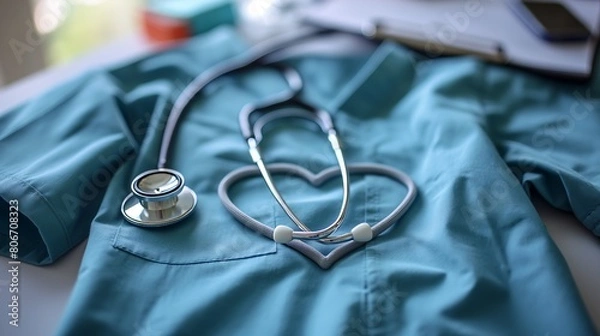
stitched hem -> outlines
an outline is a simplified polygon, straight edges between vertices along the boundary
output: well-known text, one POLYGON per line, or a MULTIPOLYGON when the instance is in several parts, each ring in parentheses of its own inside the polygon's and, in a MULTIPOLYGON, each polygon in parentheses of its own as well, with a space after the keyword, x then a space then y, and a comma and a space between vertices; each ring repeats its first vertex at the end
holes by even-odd
MULTIPOLYGON (((68 235, 64 221, 43 193, 34 186, 28 181, 16 175, 0 171, 0 184, 8 188, 0 190, 0 196, 4 199, 18 199, 20 204, 19 212, 28 218, 36 228, 45 246, 46 253, 49 259, 49 263, 54 261, 67 250, 71 247, 71 241, 68 235), (49 236, 47 223, 58 223, 63 234, 62 238, 55 234, 49 236), (22 211, 28 207, 36 209, 29 212, 22 211), (27 201, 33 196, 40 202, 27 201), (44 207, 45 211, 40 211, 40 206, 44 207), (41 218, 40 213, 44 213, 44 218, 41 218), (53 218, 48 218, 50 213, 53 218), (18 188, 17 184, 22 187, 24 188, 18 188)), ((26 260, 24 261, 35 263, 40 263, 35 261, 26 260)))

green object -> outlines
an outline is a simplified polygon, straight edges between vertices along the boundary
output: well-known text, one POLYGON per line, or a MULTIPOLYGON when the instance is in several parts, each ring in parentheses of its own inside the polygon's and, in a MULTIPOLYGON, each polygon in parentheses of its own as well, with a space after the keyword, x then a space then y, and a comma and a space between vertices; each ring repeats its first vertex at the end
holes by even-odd
POLYGON ((203 0, 199 1, 179 0, 159 0, 155 1, 150 1, 147 8, 152 12, 172 18, 188 22, 192 30, 192 35, 203 33, 220 25, 232 25, 236 23, 236 12, 235 1, 231 0, 203 0))
MULTIPOLYGON (((252 163, 236 119, 242 106, 288 89, 279 71, 261 66, 221 78, 202 91, 184 112, 171 149, 168 167, 179 170, 198 195, 198 206, 191 216, 171 227, 146 229, 127 224, 119 209, 134 176, 156 166, 165 119, 183 85, 203 71, 248 49, 231 29, 216 29, 179 47, 112 69, 94 72, 56 88, 0 117, 0 222, 9 217, 8 201, 19 200, 19 258, 34 264, 50 264, 90 234, 81 268, 57 335, 577 335, 595 334, 566 264, 527 195, 534 187, 553 206, 572 212, 590 231, 600 235, 600 154, 595 140, 600 133, 599 76, 585 86, 556 82, 515 69, 485 64, 467 56, 428 60, 397 45, 385 42, 367 56, 301 56, 287 62, 297 68, 306 83, 301 98, 332 110, 348 163, 375 162, 402 169, 413 178, 420 192, 406 216, 374 240, 350 254, 325 271, 294 250, 255 233, 237 222, 221 205, 216 192, 220 179, 233 170, 252 163)), ((267 162, 290 162, 317 172, 336 164, 327 141, 319 134, 291 122, 272 126, 260 147, 267 162)), ((375 223, 390 212, 405 193, 402 187, 383 177, 352 175, 350 207, 342 232, 361 222, 375 223)), ((333 220, 341 198, 340 180, 333 180, 318 188, 285 175, 275 181, 293 210, 314 229, 333 220)), ((260 178, 232 188, 230 195, 241 209, 267 225, 289 224, 260 178)), ((2 255, 9 255, 7 231, 3 229, 0 242, 2 255)), ((324 254, 332 247, 312 244, 324 254)))

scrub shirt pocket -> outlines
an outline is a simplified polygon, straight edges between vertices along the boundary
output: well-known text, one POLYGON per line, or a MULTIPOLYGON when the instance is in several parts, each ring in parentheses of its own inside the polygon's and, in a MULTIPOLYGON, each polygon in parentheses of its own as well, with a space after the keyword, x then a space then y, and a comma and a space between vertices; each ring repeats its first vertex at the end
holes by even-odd
MULTIPOLYGON (((122 219, 113 243, 114 247, 153 262, 177 265, 209 263, 244 259, 272 254, 276 252, 276 243, 272 240, 265 237, 245 227, 236 221, 222 206, 217 198, 212 195, 198 195, 198 205, 192 214, 184 220, 171 226, 155 228, 145 228, 134 226, 122 219)), ((275 208, 270 202, 243 209, 251 216, 269 226, 274 227, 275 217, 275 208)))

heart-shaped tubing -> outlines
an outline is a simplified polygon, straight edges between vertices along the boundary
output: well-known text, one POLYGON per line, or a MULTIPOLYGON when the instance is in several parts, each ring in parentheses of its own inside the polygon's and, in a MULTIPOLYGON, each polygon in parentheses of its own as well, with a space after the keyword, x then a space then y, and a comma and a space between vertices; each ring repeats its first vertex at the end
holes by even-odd
MULTIPOLYGON (((385 176, 395 180, 407 187, 407 194, 393 211, 374 225, 372 225, 373 239, 392 225, 407 211, 416 197, 417 189, 411 178, 404 173, 392 167, 384 165, 371 163, 348 164, 348 171, 352 174, 375 175, 385 176)), ((260 176, 260 171, 256 166, 252 165, 239 168, 231 172, 222 179, 218 188, 218 195, 226 209, 239 221, 246 226, 270 239, 273 239, 273 229, 248 215, 237 207, 230 198, 228 193, 231 186, 243 179, 260 176)), ((295 239, 285 244, 301 253, 313 261, 323 269, 328 269, 337 261, 366 242, 349 241, 340 245, 326 255, 299 239, 295 239)), ((314 186, 320 186, 326 181, 340 174, 339 167, 333 167, 315 174, 297 165, 285 163, 268 164, 268 168, 272 174, 294 175, 305 179, 314 186)))

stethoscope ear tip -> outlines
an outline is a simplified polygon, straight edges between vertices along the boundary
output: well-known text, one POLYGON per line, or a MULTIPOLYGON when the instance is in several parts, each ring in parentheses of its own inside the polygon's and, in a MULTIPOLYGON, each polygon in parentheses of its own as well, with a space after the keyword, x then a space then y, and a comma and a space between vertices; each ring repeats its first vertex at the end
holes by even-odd
POLYGON ((273 240, 278 243, 285 244, 290 242, 293 238, 293 229, 287 226, 283 225, 277 225, 273 231, 273 240))
POLYGON ((363 223, 356 225, 351 231, 352 236, 354 241, 361 242, 367 242, 373 239, 373 232, 372 228, 368 223, 364 222, 363 223))

